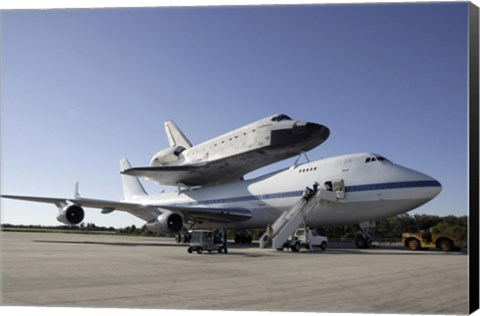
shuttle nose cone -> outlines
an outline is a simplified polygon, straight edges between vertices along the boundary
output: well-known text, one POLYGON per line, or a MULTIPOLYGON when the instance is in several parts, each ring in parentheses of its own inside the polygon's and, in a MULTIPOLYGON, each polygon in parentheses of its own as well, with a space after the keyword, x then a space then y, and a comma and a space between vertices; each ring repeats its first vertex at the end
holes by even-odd
POLYGON ((276 129, 271 130, 271 145, 274 147, 289 146, 291 150, 294 146, 296 151, 307 151, 321 144, 329 137, 330 133, 329 129, 325 126, 316 123, 301 121, 294 122, 287 122, 290 124, 276 129))
POLYGON ((330 134, 330 130, 325 126, 320 124, 309 122, 297 122, 294 126, 293 131, 294 135, 300 129, 302 130, 302 134, 304 146, 303 150, 306 151, 311 149, 323 143, 328 138, 330 134))
POLYGON ((305 125, 306 131, 306 133, 314 138, 318 138, 320 140, 324 141, 328 138, 330 134, 330 130, 325 126, 318 124, 309 122, 305 125))
POLYGON ((319 138, 323 140, 321 141, 324 141, 328 138, 330 133, 329 129, 325 126, 320 124, 309 122, 297 121, 293 126, 292 130, 294 134, 298 135, 302 134, 310 138, 319 138))

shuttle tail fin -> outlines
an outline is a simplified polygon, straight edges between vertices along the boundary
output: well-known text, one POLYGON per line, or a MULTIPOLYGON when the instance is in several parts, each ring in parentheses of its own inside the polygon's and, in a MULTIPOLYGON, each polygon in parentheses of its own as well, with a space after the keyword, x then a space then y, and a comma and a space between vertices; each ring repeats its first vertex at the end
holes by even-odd
MULTIPOLYGON (((122 174, 121 176, 122 180, 123 194, 124 199, 129 199, 133 197, 143 196, 148 195, 137 177, 122 174)), ((132 167, 127 159, 122 159, 120 162, 120 167, 122 172, 132 167)))
POLYGON ((192 144, 178 127, 175 122, 170 120, 171 121, 166 121, 164 124, 169 143, 171 147, 177 146, 181 146, 185 148, 189 148, 192 147, 192 144))

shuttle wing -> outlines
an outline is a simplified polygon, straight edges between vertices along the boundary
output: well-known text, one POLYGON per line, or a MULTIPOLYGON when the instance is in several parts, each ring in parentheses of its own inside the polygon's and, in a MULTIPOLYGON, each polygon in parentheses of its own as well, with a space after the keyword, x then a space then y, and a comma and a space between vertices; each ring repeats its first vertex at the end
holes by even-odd
POLYGON ((157 182, 166 185, 172 185, 183 184, 189 186, 202 186, 212 184, 230 182, 242 180, 245 174, 257 168, 256 165, 249 164, 240 159, 229 158, 215 161, 192 164, 188 165, 170 166, 144 167, 131 168, 121 172, 122 174, 129 175, 157 182))

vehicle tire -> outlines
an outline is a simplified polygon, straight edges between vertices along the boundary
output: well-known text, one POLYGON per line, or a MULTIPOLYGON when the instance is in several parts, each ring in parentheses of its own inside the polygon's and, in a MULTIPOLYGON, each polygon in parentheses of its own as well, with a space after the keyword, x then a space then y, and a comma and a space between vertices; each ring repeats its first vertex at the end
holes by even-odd
POLYGON ((441 239, 437 241, 437 248, 442 251, 452 251, 454 247, 453 244, 452 240, 451 240, 447 238, 441 238, 441 239))
POLYGON ((306 250, 310 250, 310 244, 306 243, 308 244, 305 244, 305 248, 306 250))
POLYGON ((198 254, 202 254, 203 250, 202 248, 198 248, 197 251, 198 254))
POLYGON ((222 253, 223 251, 223 247, 219 247, 218 249, 218 253, 222 253))
POLYGON ((299 252, 299 251, 301 247, 300 243, 299 242, 295 242, 297 243, 293 243, 295 244, 291 246, 291 250, 294 252, 299 252))
POLYGON ((245 243, 247 244, 251 244, 252 242, 252 236, 247 236, 245 239, 245 243))
POLYGON ((321 250, 324 251, 325 251, 327 247, 327 243, 324 241, 323 241, 320 246, 321 250))
POLYGON ((176 234, 175 236, 175 240, 178 244, 179 243, 182 241, 182 237, 181 234, 176 234))
POLYGON ((276 248, 277 251, 283 251, 285 249, 283 248, 276 248))
POLYGON ((419 250, 421 249, 421 245, 419 240, 415 238, 410 238, 409 240, 408 238, 405 245, 411 250, 419 250))
POLYGON ((193 251, 192 247, 189 247, 187 250, 189 254, 190 252, 190 255, 193 251))

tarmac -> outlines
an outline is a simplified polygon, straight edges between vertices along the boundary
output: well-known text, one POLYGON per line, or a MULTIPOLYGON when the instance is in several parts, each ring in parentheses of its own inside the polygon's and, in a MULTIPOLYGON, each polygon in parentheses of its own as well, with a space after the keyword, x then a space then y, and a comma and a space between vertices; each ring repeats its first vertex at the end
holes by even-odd
POLYGON ((2 274, 2 305, 16 306, 92 307, 245 311, 261 311, 418 314, 468 314, 468 256, 465 252, 415 251, 392 247, 362 250, 331 245, 324 251, 309 252, 304 250, 297 253, 230 244, 229 254, 208 253, 188 255, 186 244, 177 244, 170 238, 127 237, 114 235, 86 235, 78 234, 1 232, 2 274))

